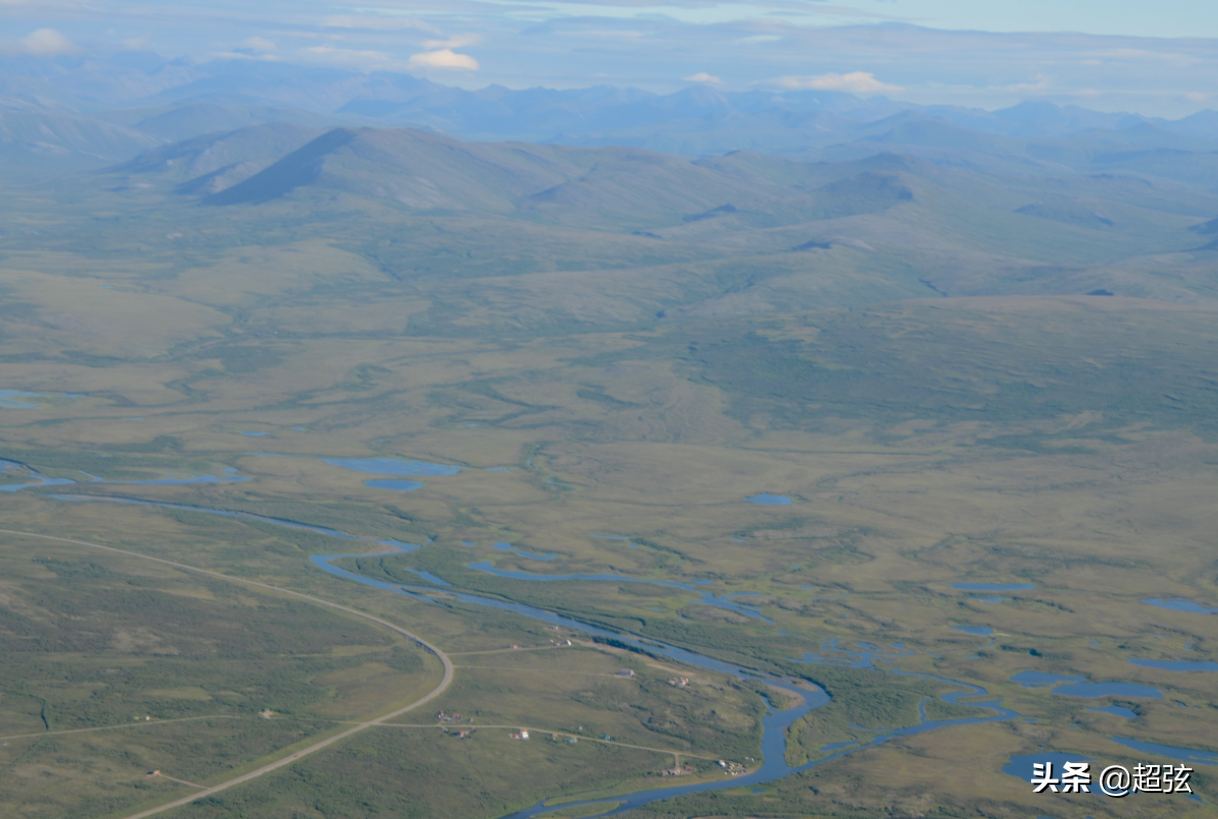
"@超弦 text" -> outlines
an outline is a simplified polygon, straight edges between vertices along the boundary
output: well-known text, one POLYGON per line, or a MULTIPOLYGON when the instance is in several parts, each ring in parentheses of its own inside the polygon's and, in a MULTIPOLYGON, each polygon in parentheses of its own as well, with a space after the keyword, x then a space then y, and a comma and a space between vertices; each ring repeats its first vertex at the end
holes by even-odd
POLYGON ((1137 764, 1133 766, 1109 765, 1098 771, 1088 761, 1076 762, 1066 761, 1059 766, 1052 762, 1034 763, 1030 781, 1034 793, 1098 793, 1117 798, 1137 793, 1182 794, 1193 794, 1190 782, 1193 769, 1184 765, 1160 764, 1137 764))

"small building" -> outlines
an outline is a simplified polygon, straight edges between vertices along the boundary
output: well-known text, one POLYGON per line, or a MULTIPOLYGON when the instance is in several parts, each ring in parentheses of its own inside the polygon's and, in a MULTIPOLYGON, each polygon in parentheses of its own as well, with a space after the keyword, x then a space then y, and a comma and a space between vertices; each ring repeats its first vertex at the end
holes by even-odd
POLYGON ((634 671, 630 669, 622 669, 617 672, 617 676, 625 677, 629 678, 633 678, 635 675, 634 671))
POLYGON ((521 730, 520 732, 511 734, 510 737, 517 740, 529 740, 529 735, 527 730, 521 730))

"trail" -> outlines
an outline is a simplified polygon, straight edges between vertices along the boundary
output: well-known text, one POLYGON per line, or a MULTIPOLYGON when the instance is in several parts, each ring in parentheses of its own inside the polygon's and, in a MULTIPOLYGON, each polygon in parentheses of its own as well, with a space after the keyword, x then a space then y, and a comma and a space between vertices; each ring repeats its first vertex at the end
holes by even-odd
POLYGON ((5 740, 40 737, 65 734, 70 734, 138 728, 144 728, 181 722, 217 719, 250 719, 254 718, 244 715, 218 714, 201 716, 165 719, 159 719, 155 721, 136 721, 112 725, 75 729, 56 730, 0 736, 0 740, 5 740))
POLYGON ((291 764, 298 759, 312 754, 364 730, 384 723, 410 711, 440 696, 453 683, 454 667, 448 656, 437 647, 390 622, 358 610, 303 593, 256 581, 235 577, 169 560, 91 542, 15 530, 0 529, 0 534, 10 534, 77 545, 153 562, 227 581, 269 590, 344 612, 381 625, 412 640, 429 650, 439 658, 444 668, 443 678, 436 688, 421 698, 403 707, 375 719, 360 723, 353 727, 247 773, 166 804, 127 816, 126 819, 142 819, 197 800, 249 781, 291 764))
POLYGON ((722 756, 707 756, 684 751, 631 744, 612 740, 607 740, 586 735, 545 728, 530 727, 519 724, 481 724, 465 723, 449 726, 434 724, 410 724, 386 723, 381 727, 404 728, 459 728, 474 731, 482 729, 495 729, 524 730, 540 736, 547 734, 557 737, 565 737, 581 741, 590 742, 648 751, 678 758, 685 757, 716 761, 722 756))

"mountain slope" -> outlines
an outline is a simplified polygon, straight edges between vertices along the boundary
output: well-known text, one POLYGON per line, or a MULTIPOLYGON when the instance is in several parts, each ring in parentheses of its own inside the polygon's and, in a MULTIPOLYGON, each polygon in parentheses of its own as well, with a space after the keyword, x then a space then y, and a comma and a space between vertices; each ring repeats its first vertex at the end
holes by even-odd
POLYGON ((227 133, 211 134, 156 148, 143 154, 128 162, 106 170, 108 176, 121 178, 126 185, 139 184, 176 185, 182 194, 210 194, 219 192, 250 177, 288 153, 318 136, 319 130, 281 123, 274 123, 235 130, 227 133))
POLYGON ((16 98, 0 98, 0 167, 7 178, 28 179, 98 168, 126 158, 163 142, 156 137, 64 109, 16 98))

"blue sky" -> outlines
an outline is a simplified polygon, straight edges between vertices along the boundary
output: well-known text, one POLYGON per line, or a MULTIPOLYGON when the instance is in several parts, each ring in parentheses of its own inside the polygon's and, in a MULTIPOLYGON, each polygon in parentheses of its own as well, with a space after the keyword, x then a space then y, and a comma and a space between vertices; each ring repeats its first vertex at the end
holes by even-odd
POLYGON ((10 53, 101 55, 130 48, 203 61, 219 57, 408 72, 471 89, 487 85, 571 87, 606 84, 670 91, 695 82, 733 90, 772 87, 828 88, 911 100, 994 108, 1031 98, 1175 117, 1218 104, 1218 15, 1213 0, 1107 0, 1025 0, 1003 3, 981 0, 551 0, 211 0, 0 0, 0 50, 10 53))

